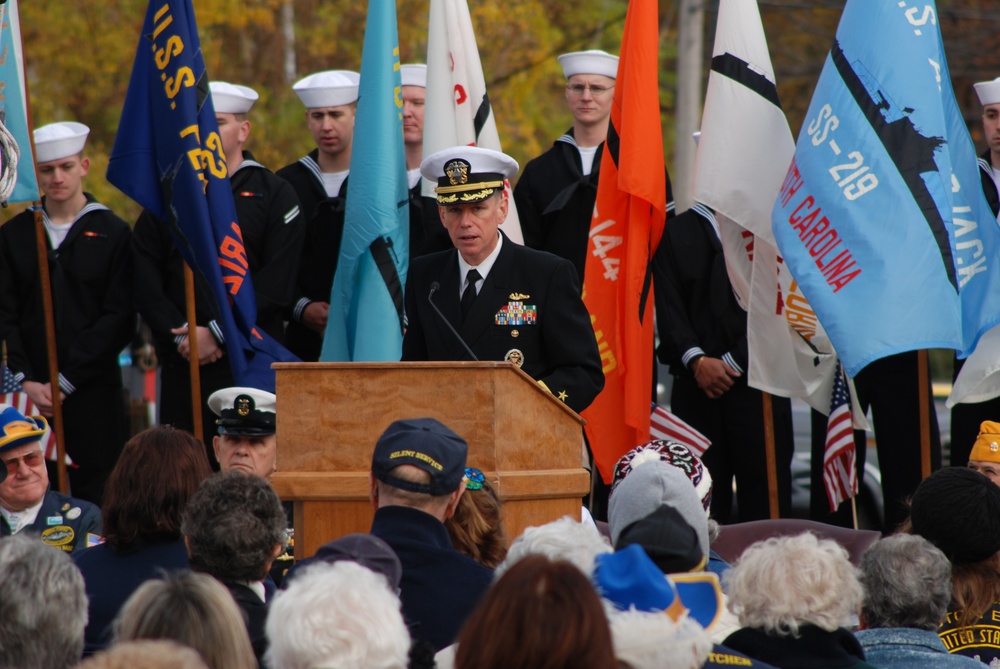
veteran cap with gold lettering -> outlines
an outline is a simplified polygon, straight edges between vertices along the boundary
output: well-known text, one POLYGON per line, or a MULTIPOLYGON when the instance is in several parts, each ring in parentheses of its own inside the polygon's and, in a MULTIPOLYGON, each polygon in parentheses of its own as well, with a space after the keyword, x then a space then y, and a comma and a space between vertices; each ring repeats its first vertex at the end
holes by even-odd
POLYGON ((34 137, 36 156, 36 162, 40 164, 57 160, 80 154, 83 150, 90 131, 89 127, 81 123, 73 122, 60 122, 46 125, 34 130, 34 137))
POLYGON ((518 170, 518 163, 504 153, 480 147, 457 146, 436 152, 423 160, 420 167, 421 175, 425 178, 437 182, 437 200, 440 205, 473 203, 486 199, 504 187, 504 180, 514 176, 518 170))
POLYGON ((273 393, 249 387, 229 387, 213 392, 208 399, 209 408, 220 418, 216 421, 219 435, 240 436, 268 436, 276 433, 276 397, 273 393))
POLYGON ((214 108, 216 113, 235 114, 245 114, 249 112, 259 97, 256 91, 246 86, 220 81, 214 81, 209 84, 214 108))
POLYGON ((321 108, 347 105, 357 101, 360 77, 357 72, 345 70, 329 70, 316 73, 305 77, 294 84, 292 88, 306 108, 321 108))
POLYGON ((1000 463, 1000 423, 991 421, 982 421, 980 431, 970 453, 969 457, 969 461, 990 462, 1000 463))
POLYGON ((433 418, 400 419, 389 425, 379 439, 374 449, 372 463, 372 475, 377 479, 393 487, 436 496, 449 494, 458 489, 464 477, 468 447, 466 441, 446 426, 433 418), (409 481, 390 475, 391 470, 401 465, 413 465, 430 475, 430 483, 424 483, 409 481))
POLYGON ((557 59, 562 66, 566 78, 579 74, 593 74, 606 76, 615 79, 617 74, 619 58, 601 50, 586 50, 588 51, 573 52, 560 55, 557 59))

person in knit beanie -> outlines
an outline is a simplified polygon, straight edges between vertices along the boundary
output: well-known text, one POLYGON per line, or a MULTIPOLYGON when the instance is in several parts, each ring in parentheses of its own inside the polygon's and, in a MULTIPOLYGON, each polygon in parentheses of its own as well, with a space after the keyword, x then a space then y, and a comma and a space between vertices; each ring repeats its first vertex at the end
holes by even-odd
POLYGON ((949 467, 935 472, 918 486, 911 501, 911 532, 924 537, 940 549, 952 563, 952 600, 945 619, 938 632, 949 652, 970 656, 987 665, 996 666, 1000 663, 1000 488, 984 475, 967 468, 949 467))

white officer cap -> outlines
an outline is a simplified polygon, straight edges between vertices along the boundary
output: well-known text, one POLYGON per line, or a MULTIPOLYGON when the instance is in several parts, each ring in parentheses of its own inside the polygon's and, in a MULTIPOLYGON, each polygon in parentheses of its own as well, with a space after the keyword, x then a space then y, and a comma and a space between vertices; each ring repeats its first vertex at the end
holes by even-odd
POLYGON ((401 66, 401 72, 402 86, 414 86, 426 88, 426 74, 427 66, 424 64, 405 64, 401 66))
POLYGON ((60 122, 43 126, 34 130, 34 137, 37 163, 44 163, 72 156, 82 152, 90 131, 89 127, 81 123, 73 122, 60 122))
POLYGON ((250 87, 219 81, 214 81, 209 84, 214 107, 216 113, 237 114, 244 114, 249 112, 259 97, 258 93, 250 87))
POLYGON ((991 81, 974 83, 974 87, 982 106, 993 104, 1000 103, 1000 77, 991 81))
POLYGON ((273 393, 249 387, 231 387, 217 390, 208 397, 209 408, 220 417, 217 421, 219 434, 227 435, 264 436, 275 433, 276 406, 276 397, 273 393))
POLYGON ((619 58, 601 50, 586 50, 588 51, 572 52, 558 56, 558 60, 563 68, 564 74, 567 79, 578 74, 593 74, 616 78, 619 58))
POLYGON ((489 197, 498 189, 503 189, 505 180, 518 173, 518 163, 512 158, 501 152, 474 146, 458 146, 436 152, 422 161, 420 169, 422 177, 438 182, 436 190, 438 204, 468 203, 480 201, 489 197))
POLYGON ((308 108, 336 107, 353 103, 358 99, 358 89, 360 76, 357 72, 342 70, 329 70, 310 75, 300 80, 294 84, 293 89, 304 105, 308 108))

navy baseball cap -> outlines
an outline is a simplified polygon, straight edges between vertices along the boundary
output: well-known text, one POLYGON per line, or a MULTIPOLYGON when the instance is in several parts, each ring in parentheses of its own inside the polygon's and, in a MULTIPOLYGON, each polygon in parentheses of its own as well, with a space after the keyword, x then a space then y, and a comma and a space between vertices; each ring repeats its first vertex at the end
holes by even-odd
POLYGON ((375 478, 391 486, 410 491, 438 496, 451 493, 458 489, 464 477, 468 448, 466 441, 446 426, 433 418, 400 419, 389 425, 379 439, 374 450, 372 462, 372 473, 375 478), (430 484, 425 484, 402 480, 389 474, 391 470, 401 465, 413 465, 428 473, 430 477, 430 484))

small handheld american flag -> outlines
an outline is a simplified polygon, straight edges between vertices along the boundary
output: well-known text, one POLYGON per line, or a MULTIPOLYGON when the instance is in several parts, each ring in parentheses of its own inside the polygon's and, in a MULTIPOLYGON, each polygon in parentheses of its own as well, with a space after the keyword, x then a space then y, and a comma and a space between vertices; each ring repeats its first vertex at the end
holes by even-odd
MULTIPOLYGON (((26 416, 39 414, 37 408, 22 387, 6 364, 0 364, 0 403, 11 405, 26 416)), ((45 454, 46 459, 55 461, 57 457, 56 441, 51 425, 42 437, 41 441, 45 454)), ((67 463, 71 462, 67 454, 67 463)))
POLYGON ((838 372, 835 376, 831 401, 831 409, 829 413, 823 464, 823 476, 827 495, 832 513, 836 510, 840 503, 857 495, 858 487, 855 446, 851 410, 851 405, 842 365, 838 365, 838 372))
POLYGON ((650 438, 680 442, 688 447, 696 456, 701 457, 712 443, 709 439, 665 408, 653 402, 650 423, 650 438))

